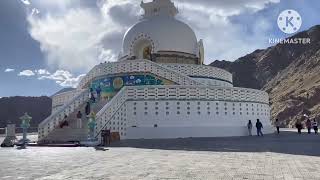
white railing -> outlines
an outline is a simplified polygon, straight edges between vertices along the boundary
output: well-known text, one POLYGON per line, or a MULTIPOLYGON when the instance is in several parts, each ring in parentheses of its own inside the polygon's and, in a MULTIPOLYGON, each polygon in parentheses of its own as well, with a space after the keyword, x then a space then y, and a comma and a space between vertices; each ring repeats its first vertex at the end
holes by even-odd
POLYGON ((148 60, 144 60, 142 59, 140 60, 132 60, 101 64, 94 67, 81 81, 79 85, 79 88, 85 88, 90 82, 98 77, 106 75, 118 74, 121 73, 135 73, 139 72, 144 73, 151 73, 176 83, 180 85, 203 85, 203 84, 195 80, 184 74, 182 74, 173 70, 169 68, 164 67, 159 64, 153 62, 148 60))
POLYGON ((188 100, 209 100, 228 101, 232 101, 253 102, 260 103, 269 104, 269 97, 267 93, 263 91, 252 89, 232 87, 224 87, 202 86, 131 86, 126 88, 126 94, 127 100, 188 100))
POLYGON ((79 90, 75 89, 76 90, 73 90, 57 94, 52 96, 52 107, 60 106, 63 105, 68 102, 73 98, 80 94, 82 91, 83 90, 79 90))
POLYGON ((126 92, 128 87, 123 87, 101 110, 96 114, 96 119, 97 125, 96 130, 97 128, 95 137, 96 136, 97 137, 100 133, 111 120, 114 115, 127 99, 126 92))
POLYGON ((266 92, 253 89, 240 88, 220 87, 196 86, 131 86, 122 88, 120 92, 102 109, 97 113, 97 123, 96 138, 100 134, 101 130, 103 130, 110 122, 115 115, 126 101, 131 100, 188 100, 221 101, 246 102, 260 103, 269 105, 269 97, 266 92))
POLYGON ((89 91, 85 89, 86 90, 82 90, 80 94, 72 99, 57 111, 52 114, 47 118, 39 124, 38 129, 38 140, 40 141, 46 137, 50 132, 54 130, 59 123, 60 122, 62 121, 65 115, 69 116, 72 113, 84 103, 87 101, 88 101, 89 95, 89 91))
POLYGON ((219 79, 225 81, 232 83, 233 82, 231 73, 223 69, 217 68, 212 66, 204 65, 183 64, 182 64, 160 64, 164 67, 172 69, 177 72, 190 76, 201 77, 206 77, 213 78, 219 80, 219 79))

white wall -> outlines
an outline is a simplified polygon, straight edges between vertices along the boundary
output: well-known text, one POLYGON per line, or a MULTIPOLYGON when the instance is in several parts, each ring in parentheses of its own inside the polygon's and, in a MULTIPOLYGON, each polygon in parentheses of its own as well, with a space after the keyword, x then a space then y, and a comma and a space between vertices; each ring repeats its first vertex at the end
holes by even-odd
POLYGON ((112 119, 107 128, 111 128, 111 132, 119 132, 121 136, 121 139, 158 138, 200 137, 242 136, 247 135, 246 125, 249 119, 255 124, 257 118, 264 124, 264 133, 272 133, 273 129, 270 122, 270 107, 266 104, 261 103, 214 101, 159 101, 127 101, 120 109, 112 119), (157 129, 153 126, 157 124, 157 129))

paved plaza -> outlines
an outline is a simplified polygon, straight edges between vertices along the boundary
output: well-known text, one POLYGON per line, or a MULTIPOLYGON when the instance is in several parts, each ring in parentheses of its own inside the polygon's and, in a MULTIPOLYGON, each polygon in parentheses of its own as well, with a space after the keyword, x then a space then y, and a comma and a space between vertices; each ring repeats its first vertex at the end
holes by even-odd
POLYGON ((165 140, 152 140, 124 141, 115 144, 106 151, 98 151, 93 148, 87 148, 83 147, 73 148, 28 147, 27 149, 19 150, 12 148, 0 148, 0 179, 52 179, 56 180, 61 179, 121 179, 125 180, 130 179, 180 179, 184 180, 189 179, 220 179, 224 180, 239 179, 307 179, 320 180, 320 137, 313 134, 311 135, 305 134, 299 135, 293 132, 285 132, 280 135, 269 135, 262 137, 205 138, 196 138, 165 140))

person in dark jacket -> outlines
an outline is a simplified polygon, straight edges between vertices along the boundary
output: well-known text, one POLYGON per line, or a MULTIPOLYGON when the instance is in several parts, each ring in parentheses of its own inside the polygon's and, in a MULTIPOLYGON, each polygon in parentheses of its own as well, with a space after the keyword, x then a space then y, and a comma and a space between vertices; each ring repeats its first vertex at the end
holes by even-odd
POLYGON ((91 111, 90 102, 87 102, 86 107, 85 105, 85 110, 86 116, 90 116, 89 115, 91 111))
POLYGON ((312 124, 315 134, 318 134, 318 123, 316 119, 314 119, 312 123, 312 124))
POLYGON ((98 102, 99 101, 101 97, 101 87, 99 85, 96 89, 97 97, 98 102))
POLYGON ((69 124, 67 120, 68 116, 66 115, 64 115, 64 119, 60 125, 60 128, 63 128, 64 126, 68 126, 69 124))
POLYGON ((263 126, 259 119, 257 119, 256 126, 257 132, 257 136, 261 136, 259 135, 263 136, 262 130, 263 126))
POLYGON ((76 114, 77 118, 77 126, 80 130, 82 127, 82 115, 81 111, 78 111, 77 116, 76 114))
POLYGON ((276 118, 275 125, 277 130, 277 134, 281 133, 280 132, 280 121, 277 119, 276 118))
POLYGON ((247 127, 249 136, 252 136, 252 128, 253 126, 251 120, 249 120, 247 124, 247 127))
POLYGON ((301 134, 301 131, 303 127, 301 122, 299 121, 297 121, 295 125, 298 131, 298 134, 301 134))

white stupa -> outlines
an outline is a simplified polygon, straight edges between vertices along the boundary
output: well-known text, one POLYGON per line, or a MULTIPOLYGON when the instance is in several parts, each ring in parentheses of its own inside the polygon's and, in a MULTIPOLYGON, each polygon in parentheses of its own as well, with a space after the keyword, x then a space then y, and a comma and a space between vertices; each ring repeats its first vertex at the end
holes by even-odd
POLYGON ((232 74, 224 70, 204 65, 204 50, 202 40, 198 40, 193 30, 186 24, 176 19, 178 10, 170 0, 154 0, 148 3, 141 2, 141 6, 145 12, 141 20, 131 27, 126 33, 123 39, 123 45, 118 62, 100 64, 94 67, 82 80, 76 90, 61 93, 53 96, 52 114, 39 125, 39 141, 59 142, 72 141, 81 141, 87 139, 88 130, 86 118, 83 118, 81 127, 77 124, 76 115, 79 110, 85 115, 85 106, 88 101, 92 104, 90 110, 96 114, 96 120, 95 137, 101 140, 102 130, 109 130, 114 134, 118 134, 121 139, 141 139, 203 137, 244 136, 248 134, 247 125, 248 119, 255 123, 258 118, 263 124, 265 133, 273 133, 270 121, 270 111, 268 94, 262 91, 251 89, 233 87, 232 74), (100 99, 94 103, 89 99, 90 89, 96 97, 96 91, 99 87, 102 91, 100 99), (66 114, 69 127, 60 128, 66 114))

